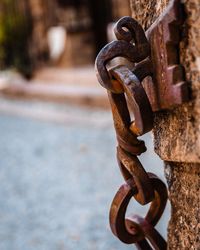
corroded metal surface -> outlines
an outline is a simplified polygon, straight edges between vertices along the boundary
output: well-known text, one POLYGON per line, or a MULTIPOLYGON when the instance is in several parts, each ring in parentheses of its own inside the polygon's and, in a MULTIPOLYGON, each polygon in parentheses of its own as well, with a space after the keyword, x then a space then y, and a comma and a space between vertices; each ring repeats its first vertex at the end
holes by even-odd
POLYGON ((146 148, 143 141, 139 140, 138 139, 136 135, 132 133, 130 129, 131 123, 131 119, 127 104, 126 99, 124 94, 116 94, 108 91, 108 95, 112 111, 113 119, 116 132, 116 134, 118 142, 123 149, 134 154, 140 155, 142 153, 146 151, 146 148))
MULTIPOLYGON (((140 75, 140 80, 138 79, 136 75, 131 72, 127 67, 123 66, 119 66, 110 70, 110 74, 117 79, 117 80, 123 87, 124 92, 128 98, 129 104, 130 109, 133 111, 135 120, 131 125, 131 130, 138 136, 150 131, 152 129, 153 123, 153 116, 151 106, 149 100, 143 87, 140 81, 142 81, 142 75, 140 75)), ((151 71, 146 71, 149 72, 151 71)))
MULTIPOLYGON (((125 216, 127 207, 133 195, 134 195, 138 192, 136 184, 133 179, 129 179, 126 184, 122 185, 115 196, 112 203, 110 213, 110 223, 112 231, 121 241, 127 244, 130 244, 139 242, 145 238, 149 239, 149 236, 154 229, 153 228, 159 220, 164 210, 166 204, 167 196, 167 191, 164 183, 154 175, 149 173, 149 177, 153 185, 155 192, 155 196, 144 219, 142 218, 138 220, 139 216, 133 215, 132 214, 130 218, 125 216), (145 222, 148 223, 148 227, 151 227, 150 231, 140 225, 145 222)), ((154 240, 155 244, 159 244, 155 238, 154 240)), ((161 249, 166 249, 164 248, 158 248, 161 249)))
POLYGON ((167 245, 165 241, 154 227, 160 219, 164 211, 167 199, 167 190, 165 185, 158 177, 151 173, 147 173, 137 157, 146 150, 144 142, 137 139, 137 137, 150 131, 153 127, 153 111, 172 108, 188 99, 188 87, 184 79, 184 72, 179 60, 179 50, 178 50, 180 38, 179 29, 183 21, 181 4, 179 0, 173 0, 164 12, 149 29, 146 34, 139 24, 133 19, 129 17, 125 17, 119 20, 114 29, 117 40, 106 45, 100 52, 96 60, 96 69, 98 79, 101 85, 107 89, 113 115, 114 124, 118 141, 117 156, 119 167, 127 184, 122 185, 115 196, 110 209, 110 224, 113 234, 123 242, 129 244, 135 243, 139 249, 166 249, 167 245), (137 215, 126 217, 126 211, 132 197, 142 205, 150 204, 149 210, 144 219, 137 215), (135 65, 130 69, 126 66, 119 66, 109 69, 108 64, 114 57, 123 56, 135 65), (133 114, 135 121, 131 120, 133 114))
POLYGON ((162 14, 152 25, 146 32, 146 37, 142 28, 134 19, 127 17, 120 19, 115 28, 115 34, 118 40, 111 42, 103 48, 97 57, 95 65, 98 79, 102 86, 114 93, 122 93, 123 91, 121 84, 111 79, 106 67, 113 58, 120 57, 124 57, 136 65, 132 71, 140 80, 140 75, 143 75, 142 79, 151 74, 152 78, 145 79, 143 85, 144 87, 153 111, 156 111, 164 109, 170 109, 188 100, 189 96, 188 85, 185 79, 184 69, 179 60, 179 45, 181 38, 181 27, 183 20, 184 12, 179 0, 173 0, 162 14), (142 61, 146 58, 146 62, 142 61))
POLYGON ((143 141, 138 140, 138 136, 143 134, 151 130, 153 126, 153 114, 150 102, 141 82, 147 76, 152 76, 152 70, 151 63, 148 58, 150 54, 149 45, 144 32, 134 19, 129 17, 125 17, 118 22, 115 28, 116 35, 119 40, 111 43, 103 48, 97 57, 96 64, 97 75, 101 85, 107 89, 112 111, 115 129, 118 142, 117 153, 118 164, 126 182, 118 191, 112 203, 110 211, 110 225, 113 233, 123 242, 128 244, 135 243, 139 249, 151 249, 152 246, 156 249, 166 249, 166 242, 154 227, 161 217, 165 207, 167 199, 167 190, 165 185, 159 178, 152 174, 145 171, 137 156, 144 152, 146 148, 143 141), (148 213, 144 219, 138 216, 131 217, 131 219, 126 217, 126 209, 132 197, 142 205, 151 203, 148 213), (107 70, 106 66, 110 60, 119 55, 127 58, 133 62, 138 63, 132 71, 125 66, 120 66, 107 70), (127 54, 127 48, 131 48, 131 56, 127 54), (132 114, 134 115, 135 121, 131 120, 132 114), (134 45, 129 42, 134 40, 134 45), (141 39, 141 48, 139 39, 141 39))
POLYGON ((163 109, 169 109, 182 103, 188 100, 188 85, 185 80, 184 69, 179 60, 179 43, 181 39, 181 31, 180 29, 183 22, 184 16, 183 7, 180 3, 180 0, 172 0, 163 13, 152 25, 147 31, 146 33, 151 49, 150 61, 152 62, 153 72, 153 85, 152 82, 147 83, 145 90, 150 100, 153 110, 155 111, 163 109))
POLYGON ((122 93, 123 89, 121 85, 117 81, 113 82, 106 68, 108 62, 114 58, 122 56, 126 58, 132 62, 135 63, 139 62, 146 58, 150 53, 150 47, 144 32, 141 26, 133 19, 129 17, 125 17, 120 19, 116 25, 115 29, 115 33, 118 39, 117 41, 114 41, 108 44, 101 50, 96 59, 95 66, 97 77, 101 85, 114 93, 122 93), (131 43, 134 38, 134 45, 131 43))

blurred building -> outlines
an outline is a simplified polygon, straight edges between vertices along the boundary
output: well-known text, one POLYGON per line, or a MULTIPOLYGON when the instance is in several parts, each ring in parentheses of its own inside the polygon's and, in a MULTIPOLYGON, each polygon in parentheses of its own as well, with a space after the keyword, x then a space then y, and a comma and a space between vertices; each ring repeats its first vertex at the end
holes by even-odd
POLYGON ((0 3, 0 19, 4 18, 0 25, 5 25, 6 19, 23 17, 23 22, 18 25, 22 27, 17 27, 13 24, 10 28, 10 33, 3 32, 6 39, 2 43, 0 35, 0 66, 4 64, 9 66, 15 59, 20 57, 20 54, 23 49, 25 56, 21 61, 17 59, 19 65, 13 63, 15 67, 21 68, 30 66, 27 72, 50 62, 57 66, 68 67, 74 67, 93 63, 97 53, 107 42, 107 28, 108 24, 125 15, 130 15, 130 11, 129 0, 71 0, 20 0, 22 1, 13 0, 9 1, 3 0, 0 3), (48 33, 51 27, 62 27, 65 32, 65 40, 63 53, 55 61, 49 60, 49 54, 48 33), (5 62, 5 58, 1 54, 6 53, 8 54, 8 50, 13 52, 9 63, 5 62), (22 39, 23 41, 23 48, 16 46, 16 39, 19 40, 19 45, 22 39), (12 34, 22 34, 18 31, 24 29, 27 31, 20 36, 16 37, 12 34), (9 47, 13 47, 12 51, 9 47))
POLYGON ((127 16, 131 16, 130 1, 131 0, 112 0, 112 12, 113 20, 117 21, 120 17, 127 16))

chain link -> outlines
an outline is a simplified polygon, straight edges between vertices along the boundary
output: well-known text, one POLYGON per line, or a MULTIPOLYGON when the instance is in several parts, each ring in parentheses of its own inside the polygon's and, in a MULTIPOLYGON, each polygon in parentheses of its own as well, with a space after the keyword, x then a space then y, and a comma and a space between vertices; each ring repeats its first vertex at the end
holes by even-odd
POLYGON ((155 175, 151 173, 147 173, 140 162, 137 156, 146 151, 145 143, 137 138, 153 128, 153 112, 148 98, 141 82, 147 76, 152 76, 151 62, 148 58, 150 51, 150 47, 142 27, 135 20, 130 17, 124 17, 118 21, 114 30, 118 40, 111 42, 102 49, 97 57, 95 65, 98 79, 101 85, 107 89, 112 112, 115 130, 118 143, 117 150, 117 158, 119 167, 126 183, 120 187, 113 200, 110 211, 110 224, 113 234, 126 244, 130 244, 135 243, 138 249, 166 249, 166 242, 154 227, 157 223, 162 215, 167 201, 167 189, 164 183, 155 175), (136 215, 126 218, 126 211, 132 197, 142 205, 151 204, 145 218, 136 215), (137 63, 132 70, 125 66, 117 66, 107 71, 107 66, 110 60, 119 56, 124 57, 133 63, 137 63), (135 120, 131 121, 131 115, 134 115, 135 120))

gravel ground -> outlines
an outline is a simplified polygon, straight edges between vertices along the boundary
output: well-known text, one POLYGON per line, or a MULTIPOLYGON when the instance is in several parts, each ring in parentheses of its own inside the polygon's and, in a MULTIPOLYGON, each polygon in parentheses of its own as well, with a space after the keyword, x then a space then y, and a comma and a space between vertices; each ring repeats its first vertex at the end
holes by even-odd
MULTIPOLYGON (((120 242, 111 234, 108 223, 109 206, 116 191, 123 182, 115 160, 115 138, 109 111, 87 109, 70 106, 56 105, 31 101, 11 101, 0 98, 0 154, 1 158, 0 169, 0 180, 1 184, 0 195, 0 250, 7 250, 84 250, 117 250, 134 249, 133 246, 126 246, 120 242)), ((146 164, 152 161, 152 170, 162 177, 162 162, 153 153, 150 136, 146 136, 148 151, 141 160, 146 164)), ((166 226, 169 214, 169 208, 158 227, 166 237, 166 226)), ((140 206, 135 209, 141 212, 140 206)))

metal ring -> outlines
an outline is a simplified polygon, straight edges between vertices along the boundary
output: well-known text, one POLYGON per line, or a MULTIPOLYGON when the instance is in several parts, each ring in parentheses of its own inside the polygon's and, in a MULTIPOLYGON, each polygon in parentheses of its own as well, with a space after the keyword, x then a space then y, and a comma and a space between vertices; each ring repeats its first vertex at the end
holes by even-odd
POLYGON ((155 228, 145 219, 139 216, 135 215, 133 216, 132 216, 127 219, 126 220, 126 226, 129 228, 133 230, 135 230, 134 226, 136 221, 140 226, 141 227, 145 237, 142 241, 137 242, 136 245, 138 248, 139 249, 143 249, 147 250, 149 249, 166 250, 167 248, 167 244, 165 240, 155 228), (146 238, 147 238, 151 244, 153 246, 151 247, 146 240, 146 238))
POLYGON ((136 63, 142 61, 150 55, 150 46, 146 38, 145 33, 141 26, 135 20, 130 17, 126 17, 121 19, 120 19, 116 25, 115 32, 120 40, 112 42, 108 44, 101 50, 97 56, 95 63, 95 68, 97 77, 101 85, 108 90, 114 93, 123 93, 123 86, 119 82, 113 81, 108 72, 106 66, 108 62, 117 57, 123 57, 127 59, 131 62, 136 63), (134 45, 129 42, 133 39, 135 43, 134 45), (127 28, 126 32, 123 28, 127 28))
POLYGON ((149 176, 136 156, 132 155, 127 152, 125 152, 122 148, 118 146, 117 149, 117 158, 120 169, 123 176, 125 180, 129 180, 129 179, 133 178, 135 183, 137 187, 137 192, 138 193, 134 194, 134 198, 142 205, 144 205, 150 202, 154 199, 154 191, 151 179, 150 180, 149 176))
MULTIPOLYGON (((152 130, 153 124, 153 114, 150 102, 144 89, 141 83, 142 79, 139 80, 138 78, 128 67, 124 66, 118 66, 114 68, 113 68, 109 71, 112 76, 118 81, 122 84, 125 93, 127 97, 130 108, 134 115, 135 120, 134 121, 130 126, 131 131, 138 136, 142 135, 151 130, 152 130)), ((149 62, 147 61, 141 65, 144 66, 142 67, 149 66, 149 62)), ((149 74, 150 75, 151 74, 151 70, 149 67, 149 74)), ((146 75, 144 74, 140 76, 141 79, 141 76, 145 77, 146 75)))
MULTIPOLYGON (((114 235, 119 238, 123 242, 129 244, 135 243, 144 239, 145 235, 143 230, 138 223, 132 222, 133 227, 134 225, 134 230, 131 230, 126 224, 125 214, 126 214, 127 207, 133 195, 137 194, 137 188, 133 179, 130 179, 126 184, 122 185, 115 196, 111 206, 110 213, 110 223, 111 229, 114 235)), ((151 179, 152 183, 155 193, 155 197, 151 204, 148 212, 145 218, 145 220, 153 226, 155 226, 163 213, 167 200, 167 190, 165 185, 159 178, 152 174, 148 173, 150 179, 151 179)))
POLYGON ((126 100, 124 94, 116 94, 109 91, 108 92, 109 102, 110 102, 113 118, 116 133, 118 142, 119 144, 124 150, 129 152, 134 155, 139 155, 147 150, 146 149, 144 142, 140 140, 138 140, 137 135, 136 135, 129 129, 131 122, 131 120, 126 100))

